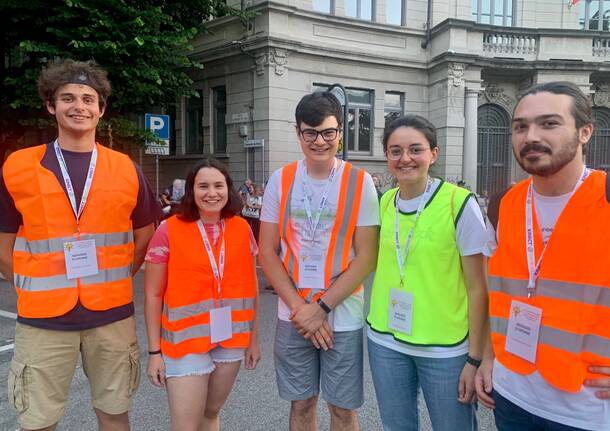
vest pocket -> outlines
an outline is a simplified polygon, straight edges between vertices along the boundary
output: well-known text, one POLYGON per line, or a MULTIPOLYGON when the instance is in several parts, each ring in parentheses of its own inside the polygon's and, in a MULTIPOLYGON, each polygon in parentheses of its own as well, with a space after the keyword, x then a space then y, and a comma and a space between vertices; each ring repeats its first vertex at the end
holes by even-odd
POLYGON ((28 369, 26 365, 13 360, 11 361, 8 378, 8 399, 10 404, 16 411, 19 414, 23 413, 29 406, 28 392, 27 387, 27 374, 28 369))
POLYGON ((138 343, 134 343, 130 348, 129 356, 130 366, 130 376, 128 392, 128 396, 131 397, 136 391, 139 385, 141 372, 140 363, 140 355, 138 343))

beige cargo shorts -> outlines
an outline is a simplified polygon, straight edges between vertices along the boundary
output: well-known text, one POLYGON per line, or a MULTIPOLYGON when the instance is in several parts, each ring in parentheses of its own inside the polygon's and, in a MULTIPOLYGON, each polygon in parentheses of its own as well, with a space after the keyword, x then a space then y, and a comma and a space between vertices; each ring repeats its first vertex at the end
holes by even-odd
POLYGON ((89 380, 93 407, 109 414, 120 414, 129 410, 131 399, 138 387, 140 375, 140 360, 135 328, 135 318, 131 317, 100 327, 79 331, 62 331, 42 329, 18 323, 16 324, 15 349, 8 376, 8 401, 17 412, 19 425, 24 428, 33 429, 45 428, 56 424, 63 416, 71 382, 77 366, 79 354, 82 358, 83 370, 89 380))

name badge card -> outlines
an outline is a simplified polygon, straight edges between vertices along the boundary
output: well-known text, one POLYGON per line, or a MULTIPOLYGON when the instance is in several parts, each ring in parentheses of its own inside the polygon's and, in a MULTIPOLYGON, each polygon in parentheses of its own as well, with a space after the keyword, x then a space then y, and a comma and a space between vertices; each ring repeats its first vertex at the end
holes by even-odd
POLYGON ((411 334, 413 313, 413 294, 393 287, 390 291, 388 325, 389 328, 402 333, 409 335, 411 334))
POLYGON ((513 300, 511 304, 505 348, 507 351, 532 363, 536 362, 536 354, 542 315, 542 309, 530 305, 519 301, 513 300))
POLYGON ((325 253, 310 246, 304 246, 299 252, 299 288, 304 289, 302 288, 324 289, 325 257, 325 253))
POLYGON ((70 279, 81 278, 97 274, 99 272, 96 253, 95 239, 91 239, 89 240, 83 240, 66 242, 63 244, 66 266, 67 278, 70 279))
POLYGON ((230 305, 225 307, 217 308, 210 310, 211 343, 214 343, 220 342, 232 338, 232 326, 231 309, 230 305))

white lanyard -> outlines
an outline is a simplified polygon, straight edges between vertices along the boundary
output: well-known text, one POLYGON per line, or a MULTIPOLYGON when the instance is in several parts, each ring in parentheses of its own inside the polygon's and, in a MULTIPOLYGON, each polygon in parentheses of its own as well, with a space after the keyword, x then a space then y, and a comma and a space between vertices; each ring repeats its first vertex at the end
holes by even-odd
POLYGON ((314 218, 314 215, 312 215, 310 198, 309 195, 310 192, 309 185, 306 179, 306 172, 303 178, 303 184, 305 199, 304 198, 305 209, 310 229, 310 240, 313 241, 315 237, 315 233, 320 219, 321 214, 327 202, 329 190, 337 170, 338 161, 335 157, 333 167, 328 178, 328 180, 314 218))
MULTIPOLYGON (((531 181, 528 187, 526 202, 526 251, 529 275, 529 278, 527 288, 527 297, 531 298, 535 292, 537 280, 539 276, 542 261, 549 242, 550 242, 550 235, 545 245, 544 246, 537 262, 535 260, 535 242, 532 211, 533 203, 533 182, 531 181)), ((576 185, 572 193, 575 193, 580 186, 585 181, 589 174, 589 170, 585 168, 582 175, 576 185)))
POLYGON ((221 292, 221 284, 224 272, 225 256, 225 242, 224 238, 225 226, 224 220, 221 220, 221 227, 222 239, 219 257, 219 265, 217 265, 211 244, 210 243, 208 236, 202 221, 198 219, 197 225, 201 234, 208 256, 217 285, 218 298, 220 298, 221 292))
POLYGON ((426 189, 422 196, 417 209, 413 226, 409 232, 405 246, 404 255, 401 249, 400 240, 399 214, 398 203, 399 189, 396 193, 395 202, 395 227, 394 231, 395 245, 397 261, 400 272, 400 286, 403 287, 404 269, 409 252, 410 244, 418 221, 430 196, 432 188, 433 182, 430 177, 428 179, 426 189))
POLYGON ((61 171, 68 196, 76 219, 77 227, 77 233, 79 230, 79 219, 85 207, 91 187, 96 166, 97 156, 97 148, 95 144, 92 152, 86 179, 79 206, 77 209, 75 193, 72 182, 68 173, 67 166, 58 142, 56 138, 54 145, 54 149, 61 171))

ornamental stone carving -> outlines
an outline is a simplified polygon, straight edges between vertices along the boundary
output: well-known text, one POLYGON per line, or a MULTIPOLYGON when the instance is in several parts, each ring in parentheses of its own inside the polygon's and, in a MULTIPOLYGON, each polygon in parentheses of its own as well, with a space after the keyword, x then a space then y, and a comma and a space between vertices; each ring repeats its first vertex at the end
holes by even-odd
POLYGON ((449 79, 455 87, 462 87, 465 83, 464 78, 466 66, 462 63, 450 63, 448 71, 449 71, 449 79))
POLYGON ((255 60, 256 66, 256 73, 260 76, 264 75, 265 71, 265 67, 270 65, 274 66, 274 73, 279 76, 283 76, 286 72, 286 66, 288 62, 288 54, 286 50, 275 48, 271 48, 268 52, 257 55, 255 60))
POLYGON ((279 76, 283 76, 286 70, 285 67, 288 62, 287 58, 288 54, 285 50, 274 48, 270 50, 270 54, 269 63, 275 65, 275 74, 279 76))
POLYGON ((603 107, 610 108, 610 84, 601 84, 597 86, 595 91, 593 95, 593 102, 594 106, 599 107, 603 107))
POLYGON ((256 55, 255 59, 256 67, 256 72, 258 76, 262 76, 265 72, 265 68, 268 64, 268 57, 267 53, 263 53, 256 55))
POLYGON ((516 103, 515 99, 505 93, 505 89, 500 84, 494 83, 485 84, 485 88, 483 92, 480 96, 481 99, 483 99, 483 103, 487 102, 496 104, 501 106, 511 113, 516 103))

